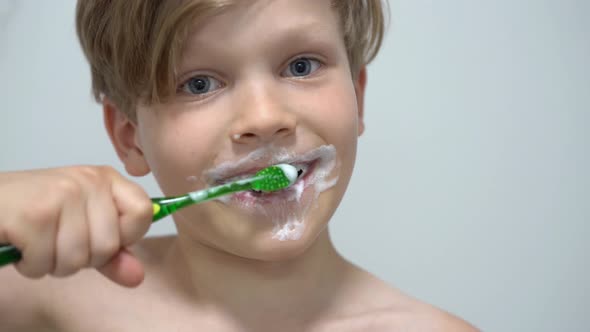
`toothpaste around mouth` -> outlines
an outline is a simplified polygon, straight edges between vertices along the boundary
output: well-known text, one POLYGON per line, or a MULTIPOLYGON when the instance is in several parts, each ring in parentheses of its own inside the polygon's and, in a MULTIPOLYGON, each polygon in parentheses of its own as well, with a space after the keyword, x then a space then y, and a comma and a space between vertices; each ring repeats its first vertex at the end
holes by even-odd
POLYGON ((321 193, 334 186, 338 180, 338 175, 331 176, 337 165, 336 156, 336 148, 332 145, 323 145, 302 154, 297 154, 284 148, 265 147, 252 152, 245 157, 235 162, 226 162, 204 173, 204 178, 211 184, 228 182, 241 178, 246 178, 258 169, 274 164, 290 164, 305 171, 294 184, 287 188, 277 192, 258 195, 252 192, 243 192, 228 196, 218 198, 217 200, 225 204, 238 207, 250 213, 259 213, 267 216, 273 223, 272 238, 282 241, 299 239, 305 231, 305 220, 308 213, 316 204, 317 199, 321 193), (240 173, 242 169, 250 171, 240 173))

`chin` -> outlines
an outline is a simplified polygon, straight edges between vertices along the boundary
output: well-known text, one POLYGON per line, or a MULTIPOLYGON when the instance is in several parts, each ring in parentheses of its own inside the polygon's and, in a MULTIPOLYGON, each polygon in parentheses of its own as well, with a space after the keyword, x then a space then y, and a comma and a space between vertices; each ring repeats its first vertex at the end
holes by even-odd
POLYGON ((246 250, 249 258, 265 261, 276 262, 289 260, 297 258, 303 255, 315 245, 325 245, 319 241, 329 240, 327 225, 335 210, 339 200, 333 196, 334 192, 331 190, 321 195, 317 205, 306 215, 298 225, 292 225, 298 223, 292 221, 286 220, 264 230, 259 230, 250 240, 246 250))

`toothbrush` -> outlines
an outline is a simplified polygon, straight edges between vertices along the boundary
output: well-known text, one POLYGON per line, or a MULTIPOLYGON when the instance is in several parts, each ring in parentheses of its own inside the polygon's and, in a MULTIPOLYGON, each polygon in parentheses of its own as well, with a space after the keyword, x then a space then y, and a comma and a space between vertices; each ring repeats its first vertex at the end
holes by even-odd
MULTIPOLYGON (((235 181, 221 185, 193 192, 180 196, 156 198, 152 198, 153 215, 152 222, 155 222, 171 214, 184 207, 211 200, 218 197, 243 191, 253 190, 263 192, 272 192, 287 188, 295 182, 300 174, 294 166, 287 164, 278 164, 261 170, 252 177, 235 181)), ((12 263, 19 261, 22 257, 21 253, 18 249, 11 245, 6 244, 0 245, 0 267, 12 263)))

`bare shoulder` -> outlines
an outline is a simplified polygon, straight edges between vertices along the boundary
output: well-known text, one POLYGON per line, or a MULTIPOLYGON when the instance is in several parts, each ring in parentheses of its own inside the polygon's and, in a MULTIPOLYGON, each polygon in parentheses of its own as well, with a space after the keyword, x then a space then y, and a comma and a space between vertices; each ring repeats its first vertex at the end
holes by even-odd
POLYGON ((412 297, 363 271, 357 278, 356 285, 353 290, 348 292, 347 297, 356 299, 356 305, 347 309, 351 314, 344 315, 328 321, 326 325, 321 326, 317 331, 393 331, 448 332, 476 332, 480 330, 465 320, 453 314, 412 297))
POLYGON ((436 308, 426 304, 421 304, 419 308, 411 309, 401 314, 397 313, 394 309, 384 314, 384 323, 397 327, 403 327, 407 331, 458 332, 476 332, 480 330, 463 319, 446 311, 436 308))
POLYGON ((420 332, 477 332, 481 330, 462 319, 449 313, 437 309, 433 310, 413 311, 402 311, 397 308, 384 308, 384 309, 372 311, 365 313, 356 317, 352 317, 347 320, 341 321, 339 325, 342 331, 395 331, 420 332))
POLYGON ((456 315, 414 298, 396 289, 389 287, 389 289, 382 289, 381 291, 386 301, 391 304, 368 315, 373 316, 374 324, 378 325, 378 330, 382 328, 385 330, 390 329, 400 329, 405 331, 460 332, 473 332, 480 331, 476 327, 456 315))

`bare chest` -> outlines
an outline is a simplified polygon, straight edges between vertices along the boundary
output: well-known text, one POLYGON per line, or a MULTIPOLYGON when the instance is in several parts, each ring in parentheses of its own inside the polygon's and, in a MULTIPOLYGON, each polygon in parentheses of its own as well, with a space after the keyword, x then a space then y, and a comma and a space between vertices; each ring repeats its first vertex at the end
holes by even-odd
MULTIPOLYGON (((258 332, 273 331, 321 332, 328 331, 396 331, 399 325, 393 323, 388 312, 375 312, 352 317, 341 317, 337 319, 320 319, 312 324, 303 320, 301 324, 296 316, 292 316, 293 321, 285 324, 276 321, 276 313, 269 312, 254 321, 241 321, 230 315, 200 307, 177 291, 172 291, 149 286, 135 289, 127 289, 98 280, 87 279, 73 287, 55 289, 53 296, 45 299, 48 319, 53 332, 77 332, 81 331, 92 332, 135 332, 164 331, 168 332, 201 331, 231 332, 254 331, 258 332)), ((297 308, 293 308, 294 315, 298 312, 297 308)))
MULTIPOLYGON (((277 325, 276 322, 266 324, 263 319, 259 321, 256 328, 248 328, 241 322, 234 320, 230 317, 217 315, 177 303, 164 305, 156 300, 149 300, 143 303, 136 302, 132 304, 127 301, 117 303, 115 298, 108 302, 102 299, 96 299, 92 304, 81 301, 71 302, 64 306, 65 302, 60 303, 60 308, 56 313, 52 331, 59 332, 102 332, 106 331, 113 332, 149 332, 153 331, 178 332, 212 331, 219 332, 241 332, 250 331, 263 332, 267 331, 298 332, 324 332, 397 331, 400 326, 393 326, 390 321, 378 315, 318 322, 312 325, 304 325, 290 324, 283 326, 277 325)), ((273 314, 269 311, 268 318, 272 321, 273 314)))
POLYGON ((219 320, 197 310, 190 312, 187 308, 177 305, 169 307, 148 302, 142 304, 128 305, 122 305, 110 302, 102 302, 91 305, 77 305, 69 307, 65 306, 55 313, 54 332, 75 332, 84 331, 91 332, 118 331, 125 332, 176 331, 180 332, 189 331, 213 331, 228 332, 238 331, 229 324, 224 324, 219 320))
POLYGON ((125 289, 116 285, 106 284, 102 282, 94 283, 90 280, 87 287, 67 287, 47 301, 46 308, 48 320, 52 331, 59 332, 74 332, 85 331, 89 332, 120 331, 124 332, 177 331, 235 331, 222 326, 217 321, 178 296, 165 291, 141 287, 134 289, 125 289))
MULTIPOLYGON (((404 329, 403 324, 395 324, 390 320, 372 316, 321 322, 310 325, 303 325, 290 324, 283 326, 277 325, 276 322, 267 324, 262 320, 254 327, 249 328, 240 322, 227 317, 221 317, 196 310, 190 311, 183 307, 165 308, 155 305, 128 307, 104 304, 99 310, 80 307, 76 307, 66 313, 62 313, 60 320, 53 331, 58 332, 77 332, 81 331, 94 332, 136 332, 149 332, 153 331, 178 332, 212 331, 219 332, 244 332, 248 331, 264 332, 268 331, 295 332, 340 332, 419 331, 412 329, 404 329)), ((272 319, 272 313, 268 312, 269 320, 272 319)))

